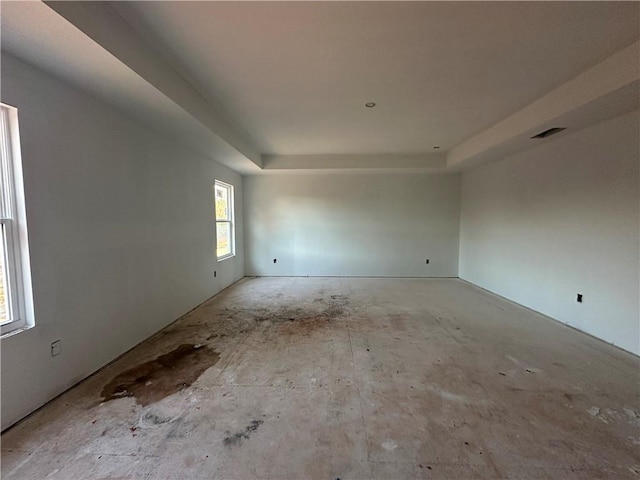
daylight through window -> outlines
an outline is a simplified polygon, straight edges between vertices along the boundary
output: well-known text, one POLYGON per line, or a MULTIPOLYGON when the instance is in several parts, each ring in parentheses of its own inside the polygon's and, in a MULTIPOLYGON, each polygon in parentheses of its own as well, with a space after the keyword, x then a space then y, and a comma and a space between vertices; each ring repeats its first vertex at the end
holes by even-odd
POLYGON ((26 228, 21 166, 17 126, 17 112, 15 108, 0 104, 0 295, 0 326, 2 334, 24 327, 32 323, 31 289, 29 279, 29 265, 27 253, 26 228))
POLYGON ((216 246, 217 259, 220 260, 233 256, 235 251, 234 241, 233 206, 233 186, 216 180, 215 185, 215 204, 216 226, 216 232, 217 248, 216 246))

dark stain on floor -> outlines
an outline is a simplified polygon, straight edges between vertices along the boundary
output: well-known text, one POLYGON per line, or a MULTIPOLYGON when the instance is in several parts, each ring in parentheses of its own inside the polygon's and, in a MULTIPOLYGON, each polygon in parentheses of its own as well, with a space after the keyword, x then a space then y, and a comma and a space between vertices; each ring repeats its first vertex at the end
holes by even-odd
POLYGON ((334 321, 344 317, 349 313, 350 299, 348 295, 324 295, 309 301, 287 301, 277 294, 267 302, 230 303, 223 306, 216 304, 207 304, 192 312, 160 334, 166 337, 179 336, 189 342, 215 342, 217 350, 224 349, 228 339, 251 331, 257 328, 270 328, 276 333, 291 336, 303 335, 308 336, 315 330, 325 328, 334 321), (202 332, 206 332, 206 336, 201 336, 202 332))
POLYGON ((201 376, 207 369, 216 364, 219 359, 219 354, 205 345, 183 344, 169 352, 159 356, 155 359, 141 364, 117 375, 103 388, 101 395, 105 401, 126 397, 134 397, 137 403, 144 406, 154 403, 172 394, 189 386, 201 376))
POLYGON ((241 445, 243 439, 249 439, 252 433, 256 431, 263 422, 262 420, 252 420, 250 424, 243 430, 232 434, 229 431, 225 432, 225 436, 223 442, 225 446, 237 446, 241 445))
MULTIPOLYGON (((166 354, 122 372, 104 386, 101 394, 104 402, 125 397, 134 397, 137 403, 143 406, 149 405, 190 386, 206 370, 217 362, 221 352, 229 346, 227 339, 261 328, 273 335, 289 337, 311 336, 317 331, 328 328, 333 322, 347 316, 350 298, 344 295, 326 295, 315 299, 311 302, 289 302, 259 303, 252 305, 233 304, 220 309, 205 320, 201 314, 194 316, 192 312, 156 336, 158 342, 165 345, 169 342, 185 342, 166 354)), ((210 307, 205 306, 203 311, 208 312, 210 307)))
POLYGON ((257 324, 268 322, 274 325, 280 333, 290 335, 308 335, 315 330, 326 326, 333 321, 347 314, 348 312, 349 298, 341 295, 333 295, 329 298, 316 298, 313 302, 315 307, 303 306, 297 306, 283 305, 255 312, 254 317, 257 324))

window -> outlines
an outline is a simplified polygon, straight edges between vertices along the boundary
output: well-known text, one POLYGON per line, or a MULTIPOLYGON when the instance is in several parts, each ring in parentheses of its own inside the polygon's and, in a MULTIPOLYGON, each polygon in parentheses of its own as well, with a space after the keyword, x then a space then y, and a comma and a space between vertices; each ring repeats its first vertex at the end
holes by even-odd
POLYGON ((233 186, 216 180, 215 183, 215 205, 216 227, 216 238, 217 242, 216 251, 218 260, 222 260, 234 256, 235 252, 235 245, 233 217, 234 206, 233 201, 234 196, 233 191, 233 186))
POLYGON ((0 251, 0 332, 4 334, 33 325, 33 312, 28 251, 22 170, 16 109, 0 103, 0 251))

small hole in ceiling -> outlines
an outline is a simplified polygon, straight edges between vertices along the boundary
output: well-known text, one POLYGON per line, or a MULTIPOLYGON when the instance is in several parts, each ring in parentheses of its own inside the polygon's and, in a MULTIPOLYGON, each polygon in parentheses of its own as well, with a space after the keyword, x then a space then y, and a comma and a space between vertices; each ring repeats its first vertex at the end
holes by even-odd
POLYGON ((432 148, 436 149, 440 149, 440 146, 435 146, 432 148))
POLYGON ((372 102, 369 102, 364 105, 368 108, 372 108, 376 106, 376 103, 372 102))

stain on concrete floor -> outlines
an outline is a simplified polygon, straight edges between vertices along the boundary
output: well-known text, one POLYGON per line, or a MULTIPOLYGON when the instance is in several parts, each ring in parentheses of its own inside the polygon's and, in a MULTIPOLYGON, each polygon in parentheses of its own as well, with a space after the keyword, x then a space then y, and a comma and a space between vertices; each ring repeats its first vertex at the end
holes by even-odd
POLYGON ((220 356, 216 351, 204 345, 182 344, 173 350, 154 359, 131 368, 117 375, 103 388, 101 396, 107 401, 125 397, 135 397, 137 403, 144 406, 154 403, 178 391, 188 387, 199 378, 202 373, 212 366, 216 364, 220 356))
POLYGON ((117 361, 2 435, 2 479, 32 478, 146 478, 153 479, 224 478, 395 478, 640 478, 640 409, 637 385, 638 359, 455 280, 305 279, 245 279, 189 313, 117 361), (103 403, 94 407, 102 391, 103 403))
POLYGON ((213 322, 199 322, 192 324, 185 318, 159 333, 156 337, 169 339, 176 338, 190 338, 192 334, 204 331, 208 333, 201 344, 189 343, 182 344, 165 354, 120 373, 104 386, 101 396, 105 401, 129 397, 134 397, 137 403, 144 406, 154 403, 176 392, 187 388, 209 368, 217 363, 223 350, 217 351, 205 344, 247 333, 259 327, 275 329, 276 334, 288 337, 297 336, 309 336, 315 331, 330 327, 333 322, 345 316, 348 311, 349 297, 344 295, 335 295, 316 297, 311 308, 283 302, 280 294, 275 304, 271 302, 251 308, 244 306, 228 306, 220 311, 213 322))
MULTIPOLYGON (((261 308, 249 313, 257 325, 264 324, 268 325, 293 324, 286 327, 287 334, 295 334, 308 335, 314 330, 326 327, 332 322, 346 315, 349 302, 349 297, 341 295, 332 295, 329 297, 317 297, 314 301, 313 309, 306 305, 300 306, 288 304, 275 305, 261 308)), ((236 314, 245 315, 248 313, 240 311, 236 314)))
POLYGON ((188 332, 207 331, 207 336, 202 340, 207 341, 219 340, 248 333, 257 328, 266 328, 273 327, 282 329, 283 334, 308 336, 314 331, 331 326, 334 322, 347 316, 349 312, 350 298, 344 295, 325 295, 317 297, 311 302, 301 302, 296 300, 288 302, 279 294, 250 305, 236 304, 228 304, 221 308, 217 305, 204 305, 163 331, 159 335, 165 337, 171 337, 183 335, 188 332), (207 321, 200 321, 204 317, 207 321))
POLYGON ((225 446, 240 446, 244 438, 245 439, 249 439, 252 433, 256 431, 260 425, 264 423, 262 420, 252 420, 250 424, 242 430, 232 434, 230 431, 226 431, 224 437, 223 442, 225 446))

